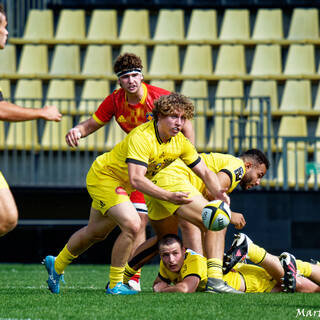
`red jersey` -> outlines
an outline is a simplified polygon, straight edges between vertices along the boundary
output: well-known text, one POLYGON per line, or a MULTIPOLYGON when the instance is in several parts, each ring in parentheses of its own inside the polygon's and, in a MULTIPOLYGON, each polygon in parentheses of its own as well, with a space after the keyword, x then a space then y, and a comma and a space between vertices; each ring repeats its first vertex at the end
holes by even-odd
POLYGON ((154 107, 154 100, 158 99, 161 96, 170 94, 170 91, 157 87, 142 83, 143 91, 143 96, 139 103, 132 105, 127 102, 125 90, 121 88, 116 90, 111 94, 105 98, 98 108, 93 117, 98 123, 102 125, 110 121, 114 115, 114 117, 122 129, 127 133, 139 125, 152 119, 152 111, 154 107))

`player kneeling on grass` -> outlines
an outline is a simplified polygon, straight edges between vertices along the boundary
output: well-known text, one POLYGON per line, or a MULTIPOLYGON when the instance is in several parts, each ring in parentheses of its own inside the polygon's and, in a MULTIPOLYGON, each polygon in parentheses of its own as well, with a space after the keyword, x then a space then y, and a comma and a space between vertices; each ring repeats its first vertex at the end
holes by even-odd
MULTIPOLYGON (((295 289, 299 292, 320 292, 320 266, 299 260, 295 260, 293 256, 288 253, 284 253, 280 256, 280 260, 276 257, 269 254, 263 249, 253 244, 249 238, 242 234, 240 243, 239 241, 240 237, 236 238, 232 246, 232 252, 237 252, 242 243, 241 252, 245 252, 249 242, 250 251, 257 251, 264 252, 264 262, 260 262, 265 268, 259 266, 233 261, 235 264, 231 270, 223 276, 223 280, 235 289, 240 291, 249 293, 291 291, 289 288, 295 281, 286 281, 282 279, 297 279, 295 289), (298 266, 292 270, 291 265, 298 266), (302 275, 297 277, 297 272, 302 275), (275 280, 274 276, 279 280, 275 280)), ((172 234, 168 234, 159 241, 160 267, 159 273, 153 284, 153 290, 156 292, 177 292, 190 293, 198 291, 205 291, 207 281, 206 264, 206 258, 199 254, 183 247, 181 239, 176 235, 172 234)), ((259 254, 252 254, 257 258, 259 254)))

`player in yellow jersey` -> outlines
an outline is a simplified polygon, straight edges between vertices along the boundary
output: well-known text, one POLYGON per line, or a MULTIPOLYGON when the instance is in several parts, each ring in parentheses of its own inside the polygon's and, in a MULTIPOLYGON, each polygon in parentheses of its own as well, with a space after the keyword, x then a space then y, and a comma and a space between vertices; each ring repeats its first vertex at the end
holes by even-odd
MULTIPOLYGON (((61 115, 55 106, 46 106, 43 108, 24 108, 11 103, 4 100, 1 89, 0 87, 0 121, 9 121, 14 122, 41 119, 57 121, 61 121, 61 115)), ((0 237, 3 236, 10 231, 16 226, 18 219, 18 211, 13 196, 5 179, 0 171, 0 237)), ((4 49, 5 47, 8 36, 6 14, 3 6, 0 3, 0 49, 4 49)))
POLYGON ((178 204, 186 204, 192 202, 187 193, 178 191, 172 192, 159 187, 152 182, 151 178, 179 157, 205 182, 207 188, 218 198, 228 202, 229 198, 221 187, 216 174, 209 170, 204 162, 199 156, 193 145, 181 132, 186 119, 192 119, 194 111, 193 103, 183 95, 176 93, 159 97, 153 110, 154 119, 133 129, 124 140, 115 146, 113 150, 98 157, 90 168, 87 177, 87 189, 93 200, 88 225, 72 235, 67 244, 57 257, 47 256, 44 261, 46 267, 49 274, 48 285, 51 292, 59 293, 60 289, 59 282, 66 266, 95 243, 106 238, 109 233, 117 225, 121 228, 121 233, 113 246, 109 279, 106 294, 135 294, 136 292, 123 283, 124 268, 129 257, 134 240, 140 228, 140 218, 129 198, 129 194, 135 189, 156 198, 178 204))
MULTIPOLYGON (((201 255, 183 247, 182 242, 178 236, 173 234, 168 234, 159 241, 159 252, 161 259, 159 273, 153 284, 153 290, 156 292, 177 292, 190 293, 198 291, 205 291, 207 279, 206 268, 206 259, 201 255)), ((283 269, 278 258, 266 252, 265 256, 264 267, 238 262, 222 279, 235 289, 248 293, 269 292, 279 292, 283 290, 283 278, 286 272, 283 269)), ((296 292, 320 292, 320 266, 299 260, 296 260, 298 274, 296 292)), ((281 255, 280 259, 285 260, 291 260, 295 258, 287 252, 281 255)), ((282 262, 284 266, 287 263, 282 262)))
MULTIPOLYGON (((177 223, 177 217, 189 221, 200 229, 204 234, 204 246, 208 267, 208 284, 207 291, 212 292, 234 292, 234 289, 226 285, 222 279, 222 271, 225 235, 226 229, 219 231, 210 231, 205 228, 202 221, 201 214, 203 207, 213 198, 203 184, 181 161, 177 160, 167 168, 163 170, 153 177, 152 181, 158 186, 172 192, 180 190, 189 193, 189 198, 194 200, 188 204, 179 205, 167 202, 146 195, 146 200, 149 211, 148 217, 157 237, 147 240, 144 244, 137 249, 135 254, 126 267, 125 276, 125 281, 146 262, 152 258, 157 252, 157 238, 161 239, 166 233, 177 234, 178 230, 177 223)), ((239 183, 243 189, 249 189, 260 184, 261 179, 265 174, 269 166, 269 162, 265 155, 260 151, 256 149, 252 149, 243 153, 240 158, 229 155, 214 153, 200 155, 203 160, 211 171, 216 173, 221 185, 229 194, 239 183)), ((246 224, 243 215, 232 211, 231 223, 240 229, 246 224)))

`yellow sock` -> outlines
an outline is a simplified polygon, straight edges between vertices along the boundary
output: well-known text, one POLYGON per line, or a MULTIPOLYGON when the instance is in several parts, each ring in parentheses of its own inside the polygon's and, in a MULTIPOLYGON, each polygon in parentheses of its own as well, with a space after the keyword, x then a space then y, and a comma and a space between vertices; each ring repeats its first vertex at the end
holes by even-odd
POLYGON ((73 256, 75 255, 71 254, 66 245, 62 250, 57 257, 56 257, 54 266, 56 271, 58 274, 62 274, 63 273, 65 268, 76 258, 79 256, 73 256))
POLYGON ((264 260, 267 253, 265 249, 260 247, 257 245, 253 243, 250 243, 248 249, 248 257, 253 263, 260 264, 264 260))
MULTIPOLYGON (((139 271, 135 270, 128 265, 128 263, 127 263, 124 270, 123 281, 123 283, 128 284, 128 282, 132 276, 133 276, 139 271)), ((141 272, 140 270, 142 269, 138 270, 141 272)))
POLYGON ((111 289, 115 287, 115 285, 119 282, 123 282, 123 278, 125 267, 116 267, 110 266, 109 278, 110 280, 109 288, 111 289))
POLYGON ((310 263, 299 260, 296 260, 297 268, 299 270, 300 274, 306 277, 310 277, 310 276, 312 272, 312 268, 310 263))
POLYGON ((222 279, 223 275, 222 271, 222 267, 223 263, 221 259, 216 258, 212 258, 207 260, 207 265, 208 279, 209 277, 211 278, 222 279))

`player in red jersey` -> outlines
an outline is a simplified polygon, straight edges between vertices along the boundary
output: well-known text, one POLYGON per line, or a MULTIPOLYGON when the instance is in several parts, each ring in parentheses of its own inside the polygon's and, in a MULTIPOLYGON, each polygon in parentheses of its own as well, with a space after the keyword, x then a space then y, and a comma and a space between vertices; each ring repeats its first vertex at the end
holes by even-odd
MULTIPOLYGON (((126 53, 117 57, 114 66, 114 71, 118 78, 118 82, 121 88, 117 89, 111 94, 105 98, 91 118, 78 124, 67 133, 66 137, 66 141, 69 146, 74 147, 78 147, 80 138, 84 138, 102 127, 114 117, 121 128, 127 133, 139 125, 147 121, 152 120, 152 111, 154 107, 154 100, 158 99, 161 95, 167 95, 171 93, 167 90, 144 83, 142 71, 143 68, 141 58, 131 53, 126 53)), ((137 190, 131 193, 130 199, 141 217, 141 229, 134 245, 133 252, 146 238, 145 230, 148 221, 147 210, 143 194, 137 190)), ((186 246, 198 251, 201 250, 201 235, 196 236, 196 231, 192 225, 184 225, 183 228, 186 241, 192 241, 192 243, 185 243, 186 246)), ((187 120, 183 128, 182 133, 194 144, 194 133, 191 122, 187 120)), ((135 278, 138 288, 133 281, 129 283, 139 289, 139 273, 135 278)))

